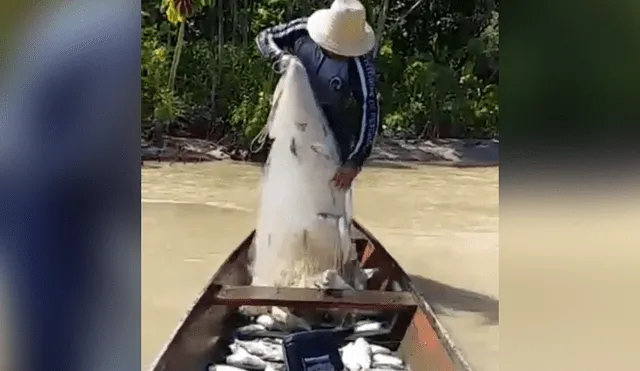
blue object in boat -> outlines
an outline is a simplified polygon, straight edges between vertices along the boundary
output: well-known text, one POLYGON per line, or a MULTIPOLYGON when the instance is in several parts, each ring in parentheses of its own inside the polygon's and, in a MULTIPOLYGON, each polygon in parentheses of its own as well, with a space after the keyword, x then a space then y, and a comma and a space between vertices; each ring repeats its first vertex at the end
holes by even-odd
POLYGON ((332 330, 314 330, 303 332, 295 333, 285 338, 283 342, 284 354, 285 361, 288 371, 342 371, 344 368, 339 352, 337 343, 332 330))

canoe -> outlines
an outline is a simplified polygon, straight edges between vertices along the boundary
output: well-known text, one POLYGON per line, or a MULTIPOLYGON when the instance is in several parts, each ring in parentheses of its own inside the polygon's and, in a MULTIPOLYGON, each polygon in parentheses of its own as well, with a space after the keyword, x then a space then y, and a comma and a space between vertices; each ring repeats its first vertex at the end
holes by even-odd
POLYGON ((354 220, 353 229, 354 243, 363 268, 378 268, 377 273, 369 280, 365 291, 352 291, 288 288, 257 287, 249 286, 251 280, 249 268, 252 257, 252 245, 255 231, 251 233, 229 257, 214 275, 150 368, 154 371, 203 371, 228 351, 228 339, 235 329, 234 320, 240 306, 274 306, 294 308, 306 307, 325 308, 348 308, 379 311, 393 317, 389 331, 379 343, 396 351, 411 371, 471 371, 470 367, 441 324, 431 307, 417 291, 406 273, 376 238, 354 220))

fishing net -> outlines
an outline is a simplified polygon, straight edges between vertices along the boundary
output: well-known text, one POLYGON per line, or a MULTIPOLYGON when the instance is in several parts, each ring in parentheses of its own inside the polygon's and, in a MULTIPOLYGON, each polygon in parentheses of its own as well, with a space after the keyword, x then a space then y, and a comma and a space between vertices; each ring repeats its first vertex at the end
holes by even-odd
POLYGON ((292 58, 275 91, 275 97, 265 132, 273 141, 263 172, 260 209, 258 215, 255 243, 255 257, 253 267, 253 284, 259 286, 291 286, 306 287, 314 285, 308 280, 329 269, 342 270, 343 266, 354 254, 349 235, 349 219, 346 215, 346 205, 345 192, 334 187, 332 179, 340 164, 338 148, 330 131, 323 113, 317 104, 305 70, 297 59, 292 58))

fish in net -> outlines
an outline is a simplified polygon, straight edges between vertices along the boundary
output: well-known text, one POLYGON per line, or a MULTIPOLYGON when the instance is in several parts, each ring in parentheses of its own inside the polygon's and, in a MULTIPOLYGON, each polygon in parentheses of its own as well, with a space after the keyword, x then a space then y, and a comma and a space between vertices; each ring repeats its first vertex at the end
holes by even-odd
POLYGON ((313 287, 322 273, 330 269, 342 273, 347 262, 355 259, 355 250, 352 246, 349 231, 350 217, 347 213, 346 192, 335 187, 332 179, 340 165, 338 147, 322 111, 316 101, 305 70, 299 60, 292 58, 276 87, 274 100, 269 119, 263 134, 273 139, 262 177, 260 206, 255 237, 255 253, 253 265, 253 286, 298 287, 313 287))

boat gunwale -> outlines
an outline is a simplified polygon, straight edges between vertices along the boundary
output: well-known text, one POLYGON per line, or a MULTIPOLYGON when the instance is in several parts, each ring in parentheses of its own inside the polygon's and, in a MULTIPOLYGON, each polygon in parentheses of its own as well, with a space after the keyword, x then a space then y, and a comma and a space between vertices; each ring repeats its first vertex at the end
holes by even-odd
POLYGON ((473 369, 466 359, 459 348, 455 344, 451 336, 439 319, 436 313, 431 306, 419 292, 411 280, 409 276, 382 244, 375 236, 357 221, 353 220, 354 227, 362 233, 369 242, 371 242, 375 249, 379 249, 385 256, 395 267, 400 273, 401 286, 407 287, 413 295, 416 301, 418 306, 426 316, 431 326, 441 340, 444 340, 443 344, 451 359, 457 362, 463 371, 473 371, 473 369))
POLYGON ((248 253, 255 236, 255 230, 253 230, 225 260, 200 292, 197 297, 172 332, 171 335, 160 350, 148 369, 150 371, 156 370, 160 362, 169 349, 172 344, 180 333, 182 329, 187 327, 189 319, 205 296, 210 289, 222 276, 225 267, 229 267, 244 253, 248 253))

